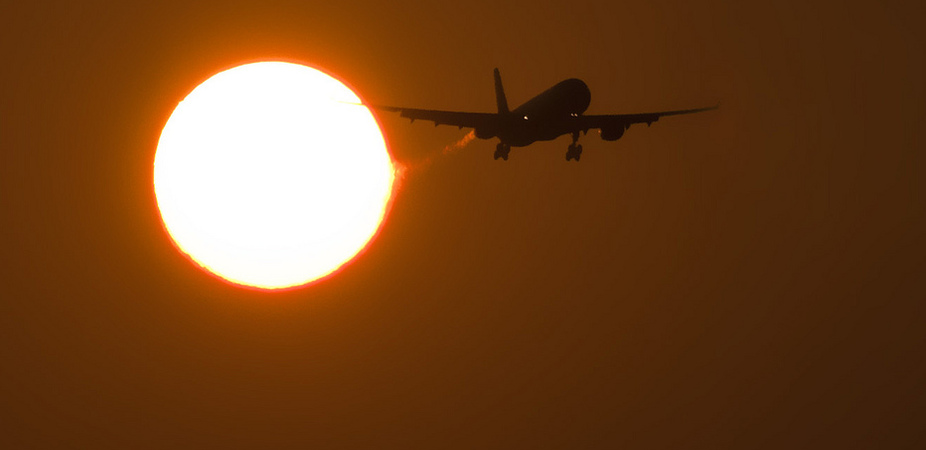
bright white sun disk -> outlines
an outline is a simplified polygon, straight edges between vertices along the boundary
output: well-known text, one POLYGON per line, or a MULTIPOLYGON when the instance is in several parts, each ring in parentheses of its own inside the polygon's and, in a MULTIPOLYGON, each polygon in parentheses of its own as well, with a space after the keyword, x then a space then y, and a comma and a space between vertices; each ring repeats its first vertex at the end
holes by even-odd
POLYGON ((381 226, 391 195, 395 170, 375 118, 346 85, 324 73, 302 65, 278 62, 264 62, 240 66, 217 74, 197 87, 176 108, 161 133, 154 165, 155 192, 164 224, 177 246, 202 267, 233 283, 270 289, 302 285, 332 273, 360 252, 381 226))

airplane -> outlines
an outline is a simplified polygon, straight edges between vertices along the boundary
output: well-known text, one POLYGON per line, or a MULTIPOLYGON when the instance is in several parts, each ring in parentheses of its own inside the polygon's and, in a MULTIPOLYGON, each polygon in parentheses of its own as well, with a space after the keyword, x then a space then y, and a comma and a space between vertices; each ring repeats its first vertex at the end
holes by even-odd
POLYGON ((496 160, 500 158, 507 161, 511 147, 524 147, 538 141, 549 141, 566 134, 572 134, 572 143, 567 147, 566 160, 580 160, 583 148, 578 142, 580 132, 586 135, 589 129, 598 129, 602 140, 611 141, 619 139, 632 124, 643 123, 650 125, 664 116, 696 113, 714 109, 719 106, 691 109, 634 114, 598 115, 583 115, 592 100, 590 90, 582 80, 574 78, 564 80, 529 100, 514 110, 509 110, 499 70, 495 68, 494 73, 497 113, 464 112, 422 109, 377 105, 370 105, 376 109, 391 112, 399 112, 401 117, 410 119, 412 123, 416 120, 432 121, 436 125, 448 125, 474 129, 476 137, 480 139, 500 138, 493 156, 496 160))

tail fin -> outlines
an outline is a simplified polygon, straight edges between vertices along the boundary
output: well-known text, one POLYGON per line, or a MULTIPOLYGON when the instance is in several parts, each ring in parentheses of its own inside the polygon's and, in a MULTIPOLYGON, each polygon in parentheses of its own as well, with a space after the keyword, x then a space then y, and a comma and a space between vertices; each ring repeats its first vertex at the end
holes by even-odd
POLYGON ((495 88, 497 105, 499 114, 507 114, 509 110, 506 97, 504 91, 499 70, 495 67, 494 72, 495 88))

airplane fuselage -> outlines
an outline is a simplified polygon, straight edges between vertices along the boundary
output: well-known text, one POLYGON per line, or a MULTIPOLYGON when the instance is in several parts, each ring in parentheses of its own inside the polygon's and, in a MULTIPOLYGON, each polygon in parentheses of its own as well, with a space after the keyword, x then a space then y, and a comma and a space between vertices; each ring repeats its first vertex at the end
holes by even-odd
POLYGON ((498 137, 505 144, 516 147, 524 147, 534 142, 552 140, 564 134, 570 133, 575 128, 574 123, 588 108, 591 98, 590 90, 582 80, 574 78, 562 81, 506 114, 497 129, 476 129, 476 136, 483 139, 498 137))

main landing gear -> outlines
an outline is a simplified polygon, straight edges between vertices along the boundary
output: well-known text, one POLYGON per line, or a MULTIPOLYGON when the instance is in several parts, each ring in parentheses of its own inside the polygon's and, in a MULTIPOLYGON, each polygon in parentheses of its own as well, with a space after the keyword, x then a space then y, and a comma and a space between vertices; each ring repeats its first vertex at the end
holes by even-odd
POLYGON ((582 145, 577 144, 579 136, 579 132, 574 132, 572 136, 573 142, 569 146, 566 155, 566 160, 569 161, 572 159, 579 161, 583 149, 582 145))
POLYGON ((508 160, 508 156, 511 148, 510 145, 503 143, 499 143, 494 154, 494 160, 501 158, 506 161, 508 160))

